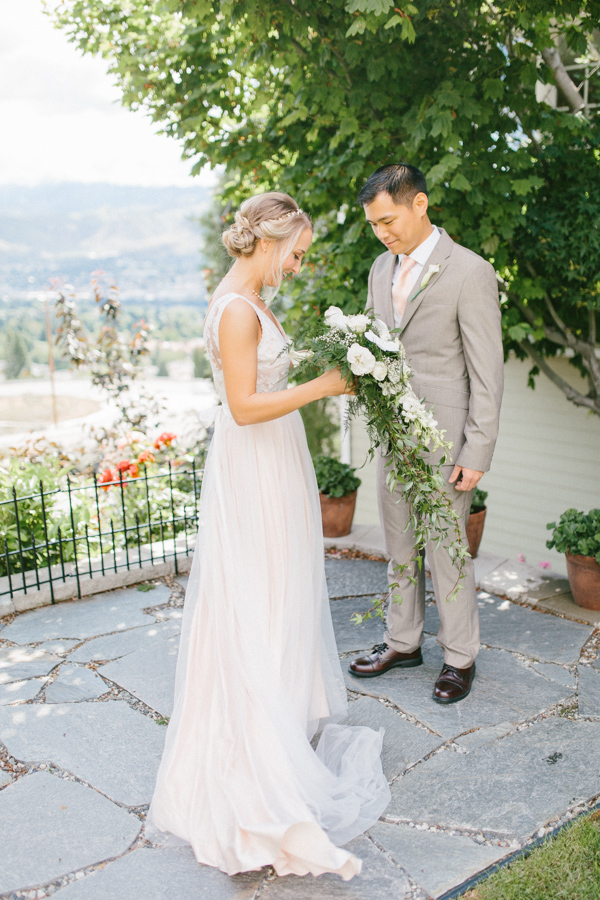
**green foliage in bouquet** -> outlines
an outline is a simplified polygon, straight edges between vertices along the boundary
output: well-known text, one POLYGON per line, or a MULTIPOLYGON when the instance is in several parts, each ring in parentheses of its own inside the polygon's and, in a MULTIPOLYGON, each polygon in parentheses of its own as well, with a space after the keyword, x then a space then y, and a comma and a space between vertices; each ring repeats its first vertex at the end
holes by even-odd
POLYGON ((558 523, 554 522, 546 524, 547 529, 552 531, 552 538, 545 543, 550 550, 554 548, 561 553, 593 557, 600 565, 600 509, 591 509, 587 514, 572 508, 562 514, 558 523))
MULTIPOLYGON (((310 365, 322 370, 338 366, 355 393, 349 403, 349 415, 362 414, 365 418, 370 444, 369 452, 371 459, 379 449, 387 458, 386 482, 391 492, 401 485, 408 504, 415 543, 411 556, 396 568, 400 575, 406 573, 409 580, 415 583, 417 569, 422 567, 424 547, 431 541, 445 545, 451 558, 457 562, 457 581, 447 599, 454 599, 458 592, 468 551, 461 539, 459 518, 450 501, 440 469, 451 446, 438 429, 433 415, 415 395, 409 381, 411 370, 406 362, 404 348, 385 324, 370 314, 344 315, 341 309, 331 306, 318 321, 307 339, 310 354, 310 365), (436 465, 431 460, 431 451, 442 450, 441 459, 436 465)), ((378 602, 364 615, 354 614, 354 622, 359 623, 373 614, 384 617, 384 600, 378 602)), ((402 599, 394 589, 398 584, 391 585, 395 602, 402 599)))
POLYGON ((348 465, 334 458, 319 454, 314 460, 314 465, 319 491, 323 494, 336 498, 344 497, 356 491, 362 482, 355 474, 355 469, 348 465))

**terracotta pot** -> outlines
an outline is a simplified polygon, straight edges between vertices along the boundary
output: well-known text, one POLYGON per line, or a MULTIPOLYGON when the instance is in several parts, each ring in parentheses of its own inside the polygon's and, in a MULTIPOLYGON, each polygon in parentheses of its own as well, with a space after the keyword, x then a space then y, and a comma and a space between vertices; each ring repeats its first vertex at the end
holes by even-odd
POLYGON ((594 610, 600 610, 600 566, 594 557, 590 557, 579 555, 574 555, 567 553, 566 557, 568 576, 574 600, 576 604, 584 608, 594 610))
POLYGON ((326 537, 342 537, 350 533, 355 507, 357 491, 356 490, 350 494, 339 498, 330 497, 321 493, 319 494, 321 506, 323 529, 323 535, 326 537))
POLYGON ((480 511, 472 513, 469 516, 466 527, 466 531, 469 548, 469 552, 472 558, 476 558, 482 537, 487 507, 483 507, 480 511))

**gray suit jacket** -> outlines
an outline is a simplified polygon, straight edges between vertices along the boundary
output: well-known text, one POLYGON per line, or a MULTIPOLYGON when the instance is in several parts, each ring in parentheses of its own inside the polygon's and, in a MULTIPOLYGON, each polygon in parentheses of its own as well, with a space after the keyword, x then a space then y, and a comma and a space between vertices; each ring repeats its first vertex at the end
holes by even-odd
MULTIPOLYGON (((471 469, 485 471, 489 469, 497 436, 503 385, 503 354, 497 281, 493 267, 478 255, 454 242, 441 228, 441 236, 416 283, 404 313, 401 336, 413 374, 411 381, 415 393, 432 407, 440 428, 446 430, 446 439, 453 442, 452 462, 471 469), (430 265, 440 264, 440 271, 432 276, 426 287, 420 291, 420 284, 430 265)), ((387 250, 375 260, 370 272, 367 306, 392 329, 394 325, 391 286, 396 257, 387 250)), ((432 459, 438 461, 440 451, 432 459)))

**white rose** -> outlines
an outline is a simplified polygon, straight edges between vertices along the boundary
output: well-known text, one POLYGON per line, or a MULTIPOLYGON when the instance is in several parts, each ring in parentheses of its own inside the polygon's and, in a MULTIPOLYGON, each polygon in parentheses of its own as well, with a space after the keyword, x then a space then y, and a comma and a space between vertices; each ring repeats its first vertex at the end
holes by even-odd
POLYGON ((347 317, 347 322, 348 326, 353 332, 361 334, 366 331, 370 324, 370 318, 363 314, 358 314, 356 315, 351 315, 347 317))
POLYGON ((336 328, 343 331, 348 331, 347 318, 339 307, 331 306, 326 311, 324 315, 325 321, 329 328, 336 328))
POLYGON ((371 374, 376 363, 376 359, 372 353, 366 348, 357 343, 353 343, 349 348, 347 352, 347 359, 350 364, 351 371, 357 376, 371 374))
POLYGON ((370 341, 375 344, 381 349, 387 352, 398 352, 400 347, 399 341, 390 339, 386 340, 382 339, 371 330, 365 332, 365 337, 370 341))
POLYGON ((387 374, 387 367, 385 363, 381 361, 377 361, 371 373, 376 380, 381 382, 386 378, 387 374))

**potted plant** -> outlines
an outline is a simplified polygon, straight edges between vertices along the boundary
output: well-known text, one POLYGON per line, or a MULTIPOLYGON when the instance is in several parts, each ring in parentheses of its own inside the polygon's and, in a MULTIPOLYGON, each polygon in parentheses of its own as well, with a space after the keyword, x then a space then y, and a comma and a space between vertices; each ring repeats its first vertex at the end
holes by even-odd
POLYGON ((323 529, 324 537, 341 537, 350 533, 354 512, 357 490, 361 483, 360 479, 354 474, 355 470, 350 465, 343 463, 336 459, 325 455, 319 455, 314 460, 315 471, 320 494, 323 529))
POLYGON ((552 538, 545 543, 549 549, 555 548, 566 555, 567 568, 570 585, 575 603, 587 609, 600 610, 600 509, 592 509, 587 513, 570 508, 562 514, 558 523, 547 523, 547 529, 552 531, 552 538))
POLYGON ((479 547, 481 542, 487 508, 485 504, 488 494, 477 486, 473 493, 471 504, 469 517, 467 523, 466 530, 469 547, 469 552, 472 558, 477 557, 479 547))

